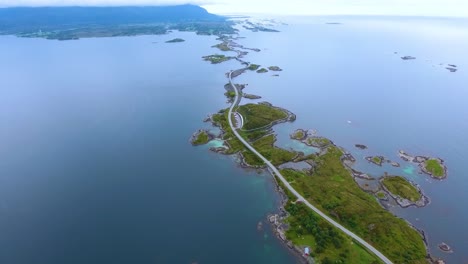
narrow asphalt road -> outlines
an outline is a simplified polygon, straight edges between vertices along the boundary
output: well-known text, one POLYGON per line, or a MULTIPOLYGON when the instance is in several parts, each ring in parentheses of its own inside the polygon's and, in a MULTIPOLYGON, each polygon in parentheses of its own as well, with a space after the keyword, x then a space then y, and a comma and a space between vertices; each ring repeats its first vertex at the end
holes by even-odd
POLYGON ((232 112, 234 108, 238 105, 241 99, 240 99, 238 90, 233 83, 231 77, 232 71, 228 75, 230 84, 234 90, 236 95, 234 100, 229 110, 228 114, 228 118, 229 124, 234 134, 244 145, 247 148, 260 158, 271 170, 283 183, 284 185, 290 192, 311 209, 331 224, 339 229, 348 235, 363 246, 380 258, 384 263, 389 264, 393 263, 379 251, 371 245, 361 238, 332 219, 326 215, 310 203, 296 191, 282 175, 274 165, 262 155, 258 152, 246 141, 242 138, 235 128, 232 121, 232 112))

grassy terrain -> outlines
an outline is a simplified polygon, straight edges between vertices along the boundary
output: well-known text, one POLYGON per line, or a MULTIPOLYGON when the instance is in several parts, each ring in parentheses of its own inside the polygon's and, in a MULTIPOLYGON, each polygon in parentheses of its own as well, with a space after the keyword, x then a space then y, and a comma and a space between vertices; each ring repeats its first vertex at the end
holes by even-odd
POLYGON ((180 38, 176 38, 171 40, 166 41, 166 43, 174 43, 185 42, 185 40, 180 38))
POLYGON ((425 167, 427 171, 431 172, 433 176, 438 177, 443 177, 445 173, 444 169, 437 160, 433 159, 431 159, 427 161, 425 167))
POLYGON ((231 51, 231 49, 228 45, 227 42, 224 42, 217 44, 213 46, 212 47, 220 49, 222 51, 231 51))
POLYGON ((209 142, 209 136, 206 131, 201 131, 197 136, 192 142, 193 145, 201 145, 205 144, 209 142))
MULTIPOLYGON (((311 255, 315 261, 323 264, 328 263, 381 263, 381 261, 371 253, 368 252, 358 244, 351 239, 336 228, 324 220, 314 212, 301 203, 296 203, 288 202, 285 207, 289 214, 287 221, 290 227, 286 233, 287 238, 292 241, 295 245, 304 246, 309 246, 311 249, 311 255)), ((281 181, 277 180, 278 184, 282 187, 291 202, 296 198, 284 187, 281 181)))
POLYGON ((213 55, 204 56, 203 58, 205 61, 209 61, 213 64, 218 64, 231 59, 232 58, 224 55, 215 54, 213 55))
POLYGON ((265 73, 269 71, 265 68, 260 68, 262 69, 257 70, 257 73, 265 73))
POLYGON ((259 69, 260 65, 254 64, 250 64, 248 68, 250 70, 255 71, 259 69))
POLYGON ((237 111, 243 116, 244 120, 244 124, 243 129, 247 130, 251 130, 261 128, 270 125, 272 122, 286 118, 288 116, 287 113, 281 110, 267 105, 261 104, 247 104, 239 107, 237 111))
MULTIPOLYGON (((223 110, 223 111, 213 116, 213 119, 225 132, 223 139, 227 142, 230 147, 226 154, 230 154, 241 153, 248 162, 249 165, 258 166, 262 166, 264 163, 255 155, 244 146, 237 138, 233 133, 229 125, 227 117, 228 115, 228 110, 223 110)), ((256 138, 264 136, 266 132, 265 131, 259 130, 260 131, 248 132, 244 132, 242 136, 245 138, 256 138)))
POLYGON ((414 186, 404 178, 400 176, 397 176, 393 177, 386 177, 382 180, 382 184, 388 189, 388 191, 395 195, 397 195, 405 199, 415 202, 421 199, 421 195, 416 187, 414 186))
POLYGON ((372 159, 375 163, 380 164, 383 162, 381 157, 377 156, 374 156, 372 159))
POLYGON ((320 148, 322 148, 327 146, 332 143, 331 142, 329 139, 322 137, 312 137, 307 139, 307 143, 312 146, 320 148))
POLYGON ((274 143, 276 139, 275 135, 271 134, 261 138, 256 141, 252 144, 254 148, 266 158, 274 165, 280 165, 284 163, 288 162, 294 159, 298 155, 294 152, 275 147, 274 143))
MULTIPOLYGON (((395 216, 381 207, 373 196, 361 190, 341 162, 340 157, 344 154, 336 146, 330 146, 325 154, 313 158, 317 165, 313 172, 308 173, 291 170, 282 170, 282 173, 295 189, 313 204, 336 220, 380 250, 383 254, 396 263, 427 263, 425 259, 426 253, 425 246, 419 233, 408 225, 406 221, 395 216)), ((294 230, 298 228, 293 225, 294 230)))
POLYGON ((295 132, 292 136, 293 140, 294 139, 300 140, 303 139, 305 135, 304 132, 305 131, 299 130, 295 132))
POLYGON ((229 98, 234 98, 236 94, 234 91, 229 91, 224 94, 229 98))

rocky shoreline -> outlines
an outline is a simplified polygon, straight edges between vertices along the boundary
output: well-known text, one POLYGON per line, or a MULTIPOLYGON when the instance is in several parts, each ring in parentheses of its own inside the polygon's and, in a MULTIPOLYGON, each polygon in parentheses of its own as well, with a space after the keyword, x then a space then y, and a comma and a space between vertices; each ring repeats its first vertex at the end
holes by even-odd
MULTIPOLYGON (((281 213, 268 216, 268 222, 270 222, 278 238, 289 248, 295 252, 298 256, 303 256, 299 259, 305 263, 314 263, 313 258, 302 255, 304 248, 294 244, 286 238, 286 232, 289 227, 285 220, 286 220, 289 214, 284 209, 288 202, 287 197, 274 176, 276 182, 277 190, 280 194, 282 198, 282 203, 279 209, 281 213)), ((320 149, 320 155, 327 151, 327 147, 331 145, 336 146, 332 141, 324 137, 315 136, 316 133, 312 131, 300 130, 296 130, 295 135, 300 131, 302 136, 298 138, 291 135, 292 139, 300 141, 309 146, 312 146, 320 149)), ((353 169, 352 165, 356 160, 351 154, 340 148, 343 152, 341 159, 342 163, 355 179, 358 178, 369 180, 373 178, 366 174, 353 169)), ((239 159, 241 167, 247 168, 262 169, 266 166, 252 166, 246 163, 244 156, 241 151, 234 153, 227 151, 232 149, 227 140, 224 140, 223 147, 211 148, 210 149, 219 153, 230 155, 236 154, 239 159)), ((288 113, 287 117, 283 119, 275 121, 265 127, 254 129, 257 130, 263 129, 271 133, 271 127, 277 124, 296 120, 296 115, 285 109, 278 107, 274 107, 288 113)), ((222 129, 218 123, 214 120, 212 115, 204 121, 210 121, 215 126, 221 128, 221 133, 217 138, 223 140, 224 136, 227 132, 222 129)), ((231 74, 232 78, 239 76, 249 68, 247 67, 236 70, 231 74)), ((238 57, 233 57, 243 64, 248 66, 250 64, 239 59, 244 55, 233 49, 228 44, 227 47, 238 53, 238 57)), ((428 251, 427 242, 424 233, 420 231, 421 235, 428 251)), ((211 58, 215 60, 226 60, 226 57, 218 56, 211 58)), ((299 154, 293 159, 298 160, 301 156, 300 152, 295 152, 299 154)), ((384 157, 381 157, 380 166, 386 161, 384 157)), ((366 149, 367 147, 363 145, 355 146, 361 149, 366 149)), ((395 166, 399 166, 399 163, 387 161, 395 166)), ((262 103, 273 107, 270 103, 264 102, 262 103)), ((263 228, 262 225, 257 225, 257 228, 263 228)), ((301 157, 304 158, 303 152, 301 157)), ((411 227, 415 227, 410 224, 411 227)))
POLYGON ((430 176, 435 179, 440 180, 445 179, 447 176, 447 168, 444 163, 444 160, 440 158, 435 158, 424 156, 413 156, 409 154, 402 150, 400 150, 398 154, 400 158, 404 160, 404 161, 416 163, 420 169, 422 173, 426 174, 430 176), (443 172, 443 174, 439 176, 435 175, 434 172, 430 171, 427 169, 428 165, 428 162, 437 162, 440 167, 442 168, 443 172))
POLYGON ((276 187, 276 191, 281 198, 281 204, 278 209, 280 213, 276 214, 271 214, 267 215, 267 219, 270 224, 273 231, 277 238, 290 250, 296 255, 300 258, 301 263, 306 263, 311 264, 315 263, 314 259, 310 256, 306 256, 303 254, 305 246, 294 245, 292 242, 287 239, 286 234, 289 227, 286 221, 289 215, 289 214, 284 208, 289 201, 284 191, 280 186, 276 177, 268 170, 273 177, 276 187))
POLYGON ((393 198, 400 207, 405 208, 412 206, 421 207, 427 206, 430 202, 429 198, 425 195, 419 185, 411 181, 407 180, 410 184, 416 188, 421 196, 419 200, 414 202, 410 200, 401 197, 389 191, 385 185, 383 184, 383 180, 388 177, 392 177, 390 176, 385 176, 379 180, 380 185, 383 191, 388 195, 393 198))
POLYGON ((190 142, 193 146, 197 146, 206 144, 210 141, 216 138, 216 136, 204 129, 199 129, 199 130, 192 134, 192 135, 189 140, 190 142), (200 135, 203 135, 201 134, 206 134, 208 139, 202 142, 196 142, 200 135))

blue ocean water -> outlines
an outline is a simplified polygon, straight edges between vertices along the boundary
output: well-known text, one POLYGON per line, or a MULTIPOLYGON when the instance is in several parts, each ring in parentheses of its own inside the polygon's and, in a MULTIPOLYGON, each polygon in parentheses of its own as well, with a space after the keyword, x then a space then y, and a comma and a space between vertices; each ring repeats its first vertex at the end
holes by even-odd
POLYGON ((208 146, 192 147, 188 139, 198 128, 210 126, 202 122, 206 115, 228 106, 224 94, 225 72, 238 65, 232 62, 215 66, 202 61, 201 56, 216 52, 211 46, 217 43, 216 38, 176 32, 171 35, 88 39, 65 42, 0 36, 0 263, 61 263, 288 263, 297 261, 272 233, 266 221, 267 214, 277 210, 279 199, 270 175, 242 169, 229 157, 210 152, 208 146), (187 39, 185 43, 167 44, 163 42, 176 37, 187 39), (263 230, 257 230, 257 222, 265 222, 263 230))

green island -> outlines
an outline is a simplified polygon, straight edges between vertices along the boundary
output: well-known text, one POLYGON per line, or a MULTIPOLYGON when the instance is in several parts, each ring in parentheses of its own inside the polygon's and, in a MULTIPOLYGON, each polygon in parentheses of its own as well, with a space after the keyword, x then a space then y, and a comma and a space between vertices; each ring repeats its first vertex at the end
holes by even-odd
POLYGON ((174 39, 166 41, 166 43, 176 43, 185 42, 185 40, 180 38, 174 38, 174 39))
POLYGON ((365 159, 370 162, 376 164, 374 165, 382 166, 383 162, 384 164, 385 158, 382 156, 369 156, 371 157, 366 157, 365 159))
POLYGON ((282 71, 282 69, 280 67, 276 66, 272 66, 268 67, 269 70, 274 71, 282 71))
POLYGON ((232 50, 229 46, 227 42, 224 42, 217 44, 211 47, 217 48, 222 51, 230 51, 232 50))
POLYGON ((423 197, 422 196, 418 189, 404 178, 400 176, 388 176, 383 178, 381 182, 389 192, 402 198, 405 199, 415 202, 421 199, 423 197))
POLYGON ((238 107, 237 112, 241 114, 245 121, 243 128, 243 130, 252 130, 262 128, 266 126, 272 125, 273 122, 284 119, 288 118, 288 113, 281 109, 270 106, 272 105, 265 104, 259 103, 261 104, 246 104, 238 107))
POLYGON ((229 60, 233 58, 224 55, 214 54, 215 55, 211 55, 205 56, 202 58, 206 61, 212 62, 210 63, 214 64, 218 64, 229 60))
POLYGON ((193 146, 203 145, 209 142, 211 139, 212 138, 207 131, 203 130, 200 130, 192 136, 191 142, 193 146))
POLYGON ((297 140, 301 140, 305 138, 307 136, 306 131, 299 129, 295 131, 291 136, 291 138, 297 140))
POLYGON ((250 64, 248 68, 249 70, 254 71, 258 70, 260 66, 261 65, 255 64, 250 64))
MULTIPOLYGON (((406 221, 395 216, 380 205, 372 195, 363 191, 353 179, 350 173, 342 163, 341 158, 344 154, 338 147, 331 145, 322 154, 314 156, 312 160, 316 165, 310 172, 297 171, 289 169, 282 170, 281 172, 291 185, 309 201, 324 212, 367 241, 396 263, 426 263, 426 248, 421 236, 418 231, 409 226, 406 221)), ((290 228, 287 232, 288 238, 294 241, 298 237, 297 229, 303 227, 290 221, 290 228)), ((307 244, 302 241, 301 245, 305 244, 312 247, 312 251, 317 251, 317 244, 313 244, 314 240, 310 239, 307 244)), ((304 232, 311 238, 315 237, 313 232, 304 232)))
POLYGON ((424 164, 425 169, 433 176, 439 178, 443 178, 445 175, 445 170, 438 160, 434 159, 428 159, 424 164))
POLYGON ((265 73, 269 71, 265 68, 262 68, 256 71, 258 73, 265 73))

